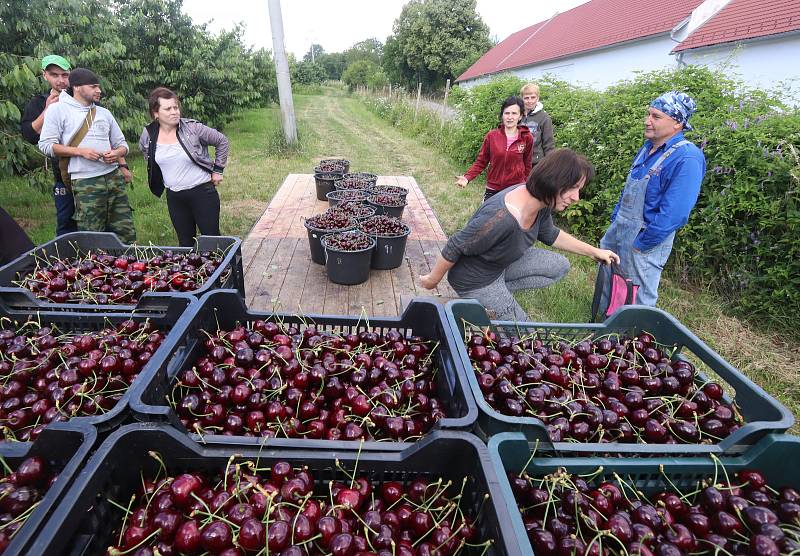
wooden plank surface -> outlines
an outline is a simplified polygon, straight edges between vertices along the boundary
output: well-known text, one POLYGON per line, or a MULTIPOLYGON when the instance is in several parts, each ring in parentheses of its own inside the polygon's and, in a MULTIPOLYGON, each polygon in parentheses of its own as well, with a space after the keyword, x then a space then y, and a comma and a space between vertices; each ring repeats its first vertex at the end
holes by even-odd
POLYGON ((243 243, 247 304, 255 310, 334 314, 394 316, 402 312, 403 302, 416 295, 450 297, 456 297, 445 281, 434 291, 425 290, 417 284, 418 275, 429 271, 447 238, 416 181, 411 176, 379 176, 378 184, 399 185, 409 189, 403 220, 412 228, 401 267, 390 270, 371 270, 369 281, 349 287, 332 283, 327 277, 325 266, 312 263, 304 220, 327 209, 327 202, 317 200, 313 174, 289 174, 268 206, 243 243))

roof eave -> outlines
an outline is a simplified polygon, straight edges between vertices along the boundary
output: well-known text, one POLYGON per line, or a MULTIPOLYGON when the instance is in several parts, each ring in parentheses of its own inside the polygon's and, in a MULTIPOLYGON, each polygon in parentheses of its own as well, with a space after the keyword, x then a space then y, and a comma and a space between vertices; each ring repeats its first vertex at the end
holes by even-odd
POLYGON ((670 53, 672 54, 676 54, 693 50, 709 49, 735 43, 748 42, 755 42, 779 38, 796 34, 800 34, 800 28, 792 30, 778 33, 756 36, 757 37, 742 38, 717 42, 710 44, 706 44, 695 46, 690 46, 682 48, 680 44, 675 47, 670 53))

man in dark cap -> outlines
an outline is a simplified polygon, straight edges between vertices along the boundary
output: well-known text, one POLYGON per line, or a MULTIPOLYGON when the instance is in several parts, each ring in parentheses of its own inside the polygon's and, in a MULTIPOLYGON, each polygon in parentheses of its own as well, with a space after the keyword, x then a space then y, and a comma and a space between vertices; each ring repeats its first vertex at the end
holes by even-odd
POLYGON ((127 154, 128 146, 119 126, 111 113, 106 109, 97 105, 102 93, 97 76, 88 69, 76 68, 69 74, 69 89, 59 94, 59 101, 51 106, 46 112, 38 146, 44 154, 67 159, 69 163, 61 162, 61 174, 65 184, 71 183, 75 204, 75 219, 80 230, 115 232, 124 243, 135 242, 135 230, 124 178, 119 172, 120 158, 127 154))
MULTIPOLYGON (((60 93, 68 87, 69 81, 70 63, 60 55, 48 55, 41 59, 42 78, 50 87, 48 91, 34 96, 25 106, 21 120, 21 131, 24 138, 33 145, 37 145, 44 120, 44 114, 51 105, 58 102, 60 93)), ((54 178, 53 195, 56 212, 56 236, 71 232, 77 231, 77 226, 73 218, 74 212, 74 203, 72 195, 63 184, 59 171, 58 158, 49 158, 48 162, 52 167, 54 178)))
POLYGON ((645 121, 645 143, 636 155, 619 200, 612 214, 611 224, 600 243, 601 248, 612 250, 620 256, 622 271, 638 285, 637 304, 655 306, 658 296, 658 288, 662 270, 671 252, 676 231, 685 225, 698 197, 706 166, 704 154, 698 147, 684 138, 683 130, 693 130, 688 121, 696 109, 695 101, 684 92, 670 91, 660 96, 650 104, 645 121))

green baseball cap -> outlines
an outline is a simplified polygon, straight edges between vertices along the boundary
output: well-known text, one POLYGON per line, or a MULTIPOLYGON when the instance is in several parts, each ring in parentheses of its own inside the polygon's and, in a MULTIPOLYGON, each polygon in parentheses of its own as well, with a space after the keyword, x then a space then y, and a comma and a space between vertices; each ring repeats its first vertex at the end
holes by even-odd
POLYGON ((43 71, 50 65, 56 65, 64 70, 68 71, 71 70, 70 64, 64 57, 57 55, 49 55, 42 58, 41 63, 41 67, 43 71))

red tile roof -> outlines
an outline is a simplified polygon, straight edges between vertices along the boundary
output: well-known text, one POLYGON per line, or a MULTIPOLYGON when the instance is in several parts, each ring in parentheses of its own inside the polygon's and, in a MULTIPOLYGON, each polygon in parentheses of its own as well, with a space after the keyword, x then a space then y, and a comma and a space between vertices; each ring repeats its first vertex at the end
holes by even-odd
POLYGON ((733 0, 708 21, 696 30, 685 40, 673 49, 673 53, 689 49, 800 30, 800 3, 796 0, 733 0))
MULTIPOLYGON (((593 0, 513 34, 490 50, 456 80, 460 81, 488 74, 497 73, 514 68, 527 66, 623 42, 668 32, 678 23, 690 15, 702 0, 674 0, 666 3, 661 0, 593 0)), ((796 0, 781 0, 787 3, 797 3, 796 0)))

